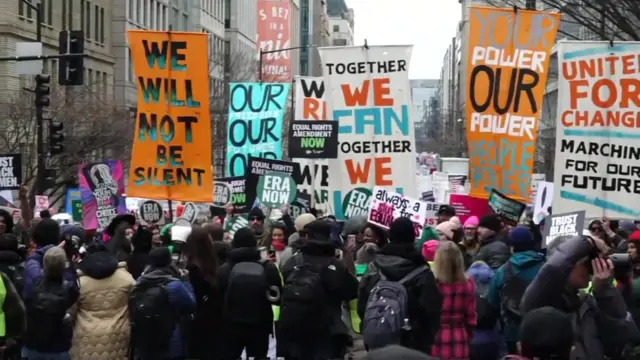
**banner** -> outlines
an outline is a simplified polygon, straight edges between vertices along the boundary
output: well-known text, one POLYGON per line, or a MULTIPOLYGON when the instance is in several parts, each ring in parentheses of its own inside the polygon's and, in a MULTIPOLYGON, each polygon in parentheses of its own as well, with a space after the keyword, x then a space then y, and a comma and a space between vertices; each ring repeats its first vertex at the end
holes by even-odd
POLYGON ((427 203, 402 195, 402 194, 389 191, 381 187, 374 187, 370 207, 368 214, 368 222, 386 229, 389 229, 394 220, 403 217, 409 218, 413 222, 415 238, 420 238, 422 233, 426 217, 427 207, 427 203))
POLYGON ((288 155, 294 158, 321 159, 333 159, 337 158, 338 152, 338 121, 318 121, 312 120, 310 121, 292 121, 289 128, 288 155))
POLYGON ((211 202, 213 197, 212 138, 210 111, 208 42, 209 34, 200 32, 181 32, 129 30, 129 41, 139 93, 136 124, 127 194, 132 197, 186 201, 211 202))
POLYGON ((268 159, 281 159, 283 152, 282 138, 284 131, 283 125, 290 85, 289 84, 251 83, 231 83, 228 130, 227 161, 227 177, 244 176, 248 165, 248 159, 250 155, 268 159))
POLYGON ((616 43, 612 47, 609 41, 591 42, 570 42, 558 43, 559 76, 558 81, 558 121, 556 133, 554 213, 565 213, 578 209, 585 209, 587 218, 638 219, 640 215, 640 167, 640 148, 637 143, 640 138, 638 87, 638 59, 640 52, 640 42, 626 42, 616 43))
POLYGON ((329 161, 335 215, 339 219, 347 219, 356 215, 367 214, 373 187, 377 186, 384 187, 412 198, 419 198, 414 175, 416 170, 414 125, 411 91, 408 75, 412 46, 369 46, 367 50, 360 46, 319 48, 329 105, 329 117, 339 122, 339 146, 338 159, 329 161))
POLYGON ((333 208, 329 196, 329 168, 327 160, 319 159, 314 161, 296 158, 291 160, 299 164, 299 168, 294 172, 293 177, 297 184, 299 192, 310 195, 314 188, 315 204, 316 209, 320 209, 326 214, 334 214, 333 208), (314 186, 311 185, 313 181, 314 186))
POLYGON ((513 226, 517 226, 522 215, 526 208, 526 204, 520 202, 505 195, 494 189, 493 189, 488 200, 489 208, 497 215, 498 215, 505 224, 513 226))
POLYGON ((327 108, 327 102, 325 98, 325 85, 322 77, 311 77, 295 76, 295 110, 294 112, 296 120, 332 120, 328 117, 327 108))
POLYGON ((491 190, 495 189, 509 197, 524 202, 528 202, 530 181, 534 166, 537 137, 548 73, 548 67, 561 15, 557 13, 549 13, 517 9, 502 9, 489 7, 471 6, 470 14, 469 46, 467 84, 467 106, 466 113, 471 193, 473 197, 488 198, 491 190))
POLYGON ((290 1, 258 0, 258 52, 262 51, 270 53, 262 54, 262 61, 261 80, 272 82, 277 82, 290 83, 292 79, 292 64, 289 50, 277 51, 279 50, 291 48, 291 6, 290 1))
POLYGON ((568 213, 557 214, 546 217, 543 233, 544 244, 547 245, 559 236, 573 236, 582 235, 585 222, 585 210, 568 213))
POLYGON ((82 165, 78 175, 82 202, 83 204, 83 227, 86 229, 105 229, 116 215, 127 213, 126 202, 123 194, 125 190, 124 183, 124 169, 122 161, 118 160, 110 160, 102 163, 88 164, 82 165))
POLYGON ((73 201, 81 200, 81 193, 79 188, 68 188, 67 190, 65 202, 65 212, 71 214, 73 210, 73 201))
POLYGON ((22 158, 22 154, 2 154, 0 157, 0 190, 19 190, 23 181, 22 158))
POLYGON ((476 216, 480 218, 491 213, 491 208, 490 210, 488 199, 475 198, 468 195, 460 194, 450 194, 450 205, 454 207, 456 211, 456 216, 459 217, 462 224, 471 216, 476 216))

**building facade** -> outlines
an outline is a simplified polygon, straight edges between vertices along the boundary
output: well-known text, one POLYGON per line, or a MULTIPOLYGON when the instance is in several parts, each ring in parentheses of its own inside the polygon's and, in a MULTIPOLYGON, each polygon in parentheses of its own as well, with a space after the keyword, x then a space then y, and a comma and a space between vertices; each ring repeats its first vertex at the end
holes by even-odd
POLYGON ((412 95, 414 127, 417 151, 423 151, 426 147, 429 138, 428 129, 429 120, 432 116, 432 112, 437 109, 434 102, 436 96, 439 80, 437 79, 411 79, 410 82, 412 95))
POLYGON ((229 47, 227 61, 230 65, 230 81, 250 81, 257 79, 257 70, 256 66, 258 49, 257 46, 258 0, 225 0, 225 17, 226 39, 229 47))
POLYGON ((354 10, 347 7, 345 0, 328 0, 327 11, 331 20, 331 24, 332 46, 350 46, 354 45, 354 10))
POLYGON ((330 19, 327 10, 327 5, 326 0, 300 0, 300 31, 301 35, 300 42, 301 49, 300 50, 300 74, 310 76, 322 76, 322 69, 319 54, 316 48, 331 45, 331 28, 330 19))

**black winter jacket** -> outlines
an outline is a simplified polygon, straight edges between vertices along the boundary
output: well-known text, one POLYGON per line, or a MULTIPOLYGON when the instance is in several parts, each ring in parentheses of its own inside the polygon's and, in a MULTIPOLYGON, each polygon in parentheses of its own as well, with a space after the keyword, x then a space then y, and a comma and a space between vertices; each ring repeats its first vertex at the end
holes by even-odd
POLYGON ((508 261, 511 256, 511 248, 497 235, 489 239, 481 240, 480 246, 475 257, 475 261, 483 261, 495 271, 508 261))

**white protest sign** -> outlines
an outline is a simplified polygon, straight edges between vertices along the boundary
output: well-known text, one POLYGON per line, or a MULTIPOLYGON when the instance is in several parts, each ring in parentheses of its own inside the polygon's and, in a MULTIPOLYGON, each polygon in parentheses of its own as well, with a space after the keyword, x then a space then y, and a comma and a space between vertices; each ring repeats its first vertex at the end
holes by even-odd
POLYGON ((393 221, 398 218, 403 217, 409 218, 414 224, 415 236, 417 239, 421 236, 425 220, 427 209, 427 203, 413 198, 407 197, 399 193, 393 192, 381 187, 375 187, 373 191, 368 217, 369 222, 384 228, 389 229, 393 221))
POLYGON ((533 221, 536 225, 540 223, 545 217, 549 215, 548 208, 552 206, 554 195, 554 183, 550 182, 539 182, 535 201, 533 217, 533 221))

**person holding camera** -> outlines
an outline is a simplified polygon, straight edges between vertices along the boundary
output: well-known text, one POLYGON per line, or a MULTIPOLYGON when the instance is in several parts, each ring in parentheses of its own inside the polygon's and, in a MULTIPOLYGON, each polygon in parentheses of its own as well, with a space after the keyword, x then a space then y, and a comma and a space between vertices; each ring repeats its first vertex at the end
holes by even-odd
POLYGON ((547 261, 527 289, 522 299, 521 308, 524 313, 546 306, 551 306, 571 315, 577 328, 572 358, 600 360, 606 357, 617 358, 621 355, 630 339, 631 333, 637 333, 636 325, 627 317, 627 308, 622 296, 613 285, 614 270, 615 266, 624 267, 623 263, 615 264, 609 256, 610 249, 602 239, 586 236, 565 236, 557 238, 547 246, 547 261), (591 292, 584 291, 591 280, 593 287, 591 292))

